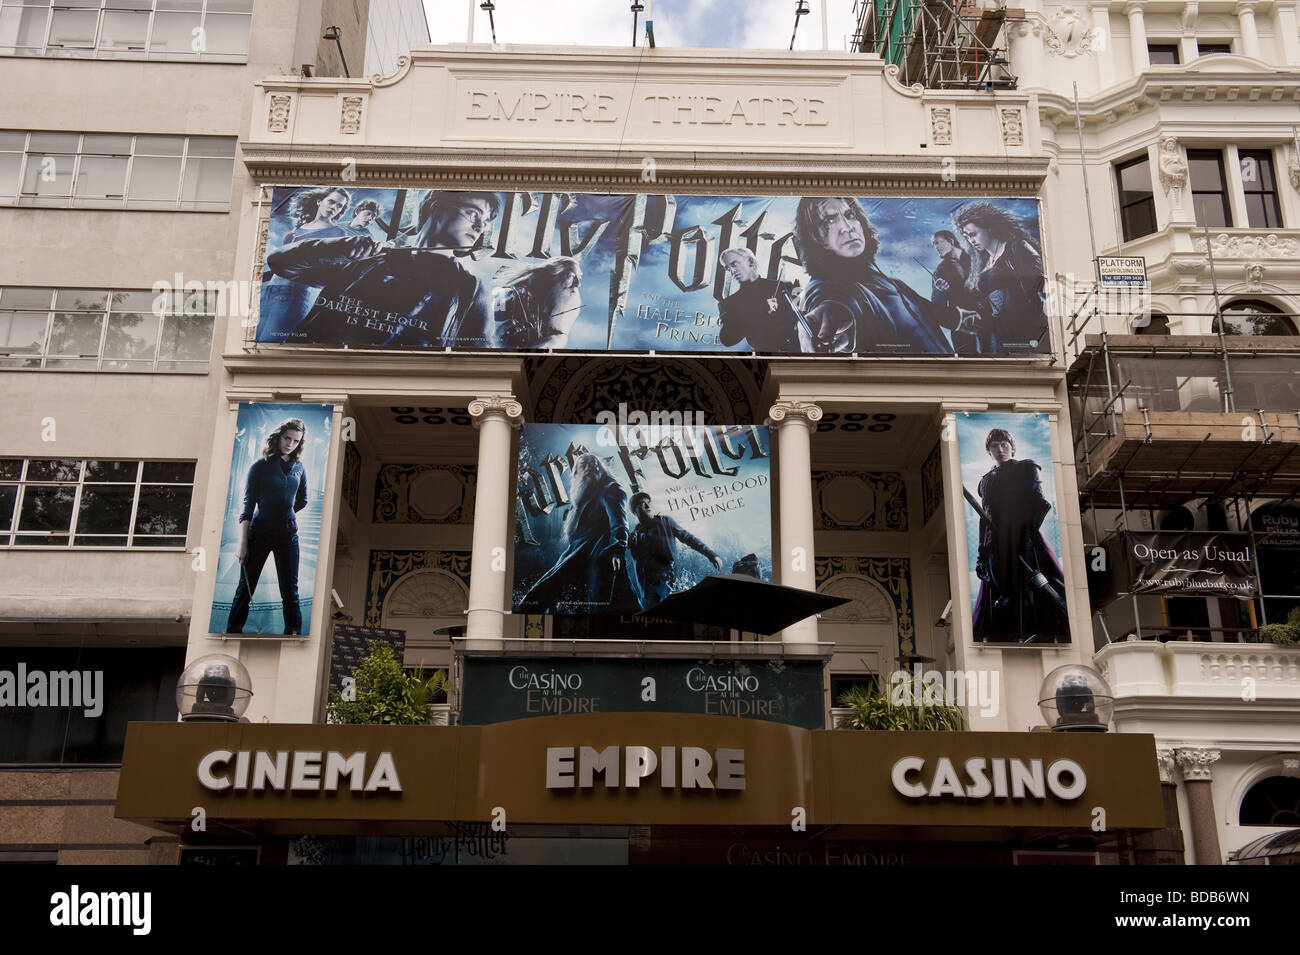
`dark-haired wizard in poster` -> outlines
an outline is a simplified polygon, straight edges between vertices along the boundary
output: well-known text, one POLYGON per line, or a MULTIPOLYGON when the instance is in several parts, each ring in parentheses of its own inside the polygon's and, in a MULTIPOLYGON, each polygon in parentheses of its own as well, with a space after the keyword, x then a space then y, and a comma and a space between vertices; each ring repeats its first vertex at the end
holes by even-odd
POLYGON ((257 331, 258 342, 384 349, 647 351, 789 354, 1002 355, 1050 352, 1037 202, 1031 199, 649 195, 282 187, 274 190, 257 331), (952 247, 941 250, 932 241, 937 235, 952 247))
POLYGON ((973 633, 975 640, 1005 642, 1068 642, 1070 638, 1065 598, 1064 574, 1056 556, 1060 551, 1060 535, 1052 467, 1050 425, 1046 415, 1009 413, 963 414, 956 417, 971 575, 973 633))
POLYGON ((653 608, 670 594, 684 590, 746 557, 753 557, 761 578, 771 579, 770 452, 766 426, 633 426, 525 424, 522 428, 516 514, 516 540, 513 609, 518 612, 578 615, 628 615, 653 608))

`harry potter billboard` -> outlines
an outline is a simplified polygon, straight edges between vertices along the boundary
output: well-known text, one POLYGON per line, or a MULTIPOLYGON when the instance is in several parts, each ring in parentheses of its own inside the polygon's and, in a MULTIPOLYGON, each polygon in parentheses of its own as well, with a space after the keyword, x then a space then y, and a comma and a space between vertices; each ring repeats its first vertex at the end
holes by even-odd
POLYGON ((524 424, 521 429, 517 498, 513 607, 515 612, 581 615, 632 614, 655 607, 672 593, 688 589, 712 573, 744 573, 771 580, 770 450, 768 429, 763 426, 636 426, 524 424))
POLYGON ((544 350, 916 355, 1012 355, 1050 352, 1037 202, 1029 199, 690 196, 283 187, 274 189, 256 337, 259 342, 375 349, 544 350))

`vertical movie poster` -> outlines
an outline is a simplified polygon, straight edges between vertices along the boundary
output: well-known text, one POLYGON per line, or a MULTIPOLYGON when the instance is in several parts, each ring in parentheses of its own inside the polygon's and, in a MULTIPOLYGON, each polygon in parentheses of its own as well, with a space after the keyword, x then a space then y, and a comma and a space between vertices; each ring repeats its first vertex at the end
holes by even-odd
POLYGON ((399 190, 349 187, 277 187, 273 194, 256 339, 260 342, 365 348, 713 352, 796 354, 999 355, 1050 352, 1037 200, 1017 198, 718 196, 399 190))
POLYGON ((1055 486, 1050 421, 1046 415, 1026 413, 971 413, 956 415, 956 429, 963 493, 974 640, 997 642, 1054 643, 1070 641, 1061 555, 1060 520, 1055 486))
POLYGON ((523 424, 521 434, 516 506, 513 606, 514 612, 579 615, 632 614, 650 610, 672 594, 687 590, 709 575, 740 573, 771 581, 772 574, 770 455, 769 432, 766 426, 523 424))
POLYGON ((322 489, 328 465, 333 405, 286 403, 239 403, 209 632, 267 635, 305 635, 309 633, 322 515, 322 489))

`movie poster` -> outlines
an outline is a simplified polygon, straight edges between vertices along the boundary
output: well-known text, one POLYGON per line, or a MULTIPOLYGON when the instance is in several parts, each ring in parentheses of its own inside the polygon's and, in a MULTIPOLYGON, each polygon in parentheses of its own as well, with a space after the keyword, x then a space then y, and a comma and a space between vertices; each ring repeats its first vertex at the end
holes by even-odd
POLYGON ((714 573, 743 573, 771 581, 772 570, 769 431, 765 426, 635 426, 523 424, 517 490, 513 607, 515 612, 579 615, 628 615, 651 609, 672 594, 688 589, 714 573))
POLYGON ((825 198, 444 191, 325 187, 282 187, 274 189, 256 338, 258 342, 378 349, 548 350, 766 353, 770 354, 1003 355, 1050 352, 1037 200, 1029 199, 858 197, 825 198))
POLYGON ((1049 419, 1046 415, 1019 413, 973 413, 956 415, 956 430, 964 501, 974 637, 977 641, 1041 643, 1070 642, 1061 554, 1061 543, 1049 419))
POLYGON ((288 403, 241 403, 239 407, 210 624, 210 633, 306 636, 309 631, 322 516, 322 488, 328 465, 333 405, 288 403))

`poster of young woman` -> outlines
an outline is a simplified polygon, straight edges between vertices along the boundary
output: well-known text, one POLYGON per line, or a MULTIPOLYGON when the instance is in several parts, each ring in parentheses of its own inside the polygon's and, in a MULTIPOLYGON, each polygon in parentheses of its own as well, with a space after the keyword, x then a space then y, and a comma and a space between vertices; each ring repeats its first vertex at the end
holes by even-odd
POLYGON ((321 489, 328 464, 333 405, 240 403, 238 414, 210 624, 211 633, 306 636, 309 630, 322 515, 321 489))
POLYGON ((956 428, 964 502, 974 638, 982 642, 1057 643, 1070 641, 1063 572, 1059 559, 1061 545, 1049 418, 1045 415, 1021 413, 973 413, 956 415, 956 428))

